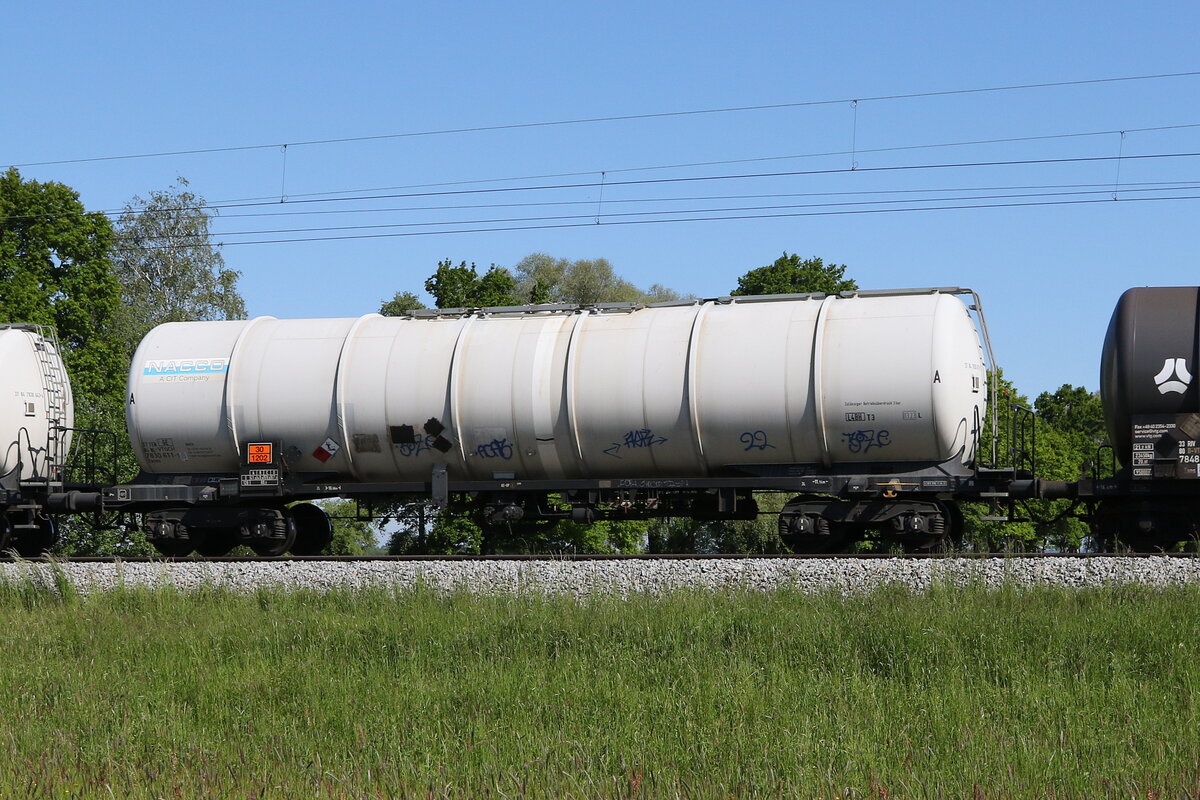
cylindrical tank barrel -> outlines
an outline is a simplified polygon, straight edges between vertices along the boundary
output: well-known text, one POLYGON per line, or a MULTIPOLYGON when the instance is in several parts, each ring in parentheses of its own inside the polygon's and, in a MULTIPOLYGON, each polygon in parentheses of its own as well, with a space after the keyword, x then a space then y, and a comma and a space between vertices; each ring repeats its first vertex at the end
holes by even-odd
POLYGON ((434 465, 445 464, 452 480, 709 476, 769 465, 806 465, 816 471, 859 465, 970 462, 980 421, 985 418, 986 376, 979 336, 963 303, 952 294, 926 293, 879 296, 779 296, 626 308, 490 310, 396 318, 318 319, 172 323, 154 328, 137 350, 128 384, 128 428, 141 467, 150 472, 236 472, 246 442, 276 442, 289 470, 366 481, 428 480, 434 465))
POLYGON ((0 362, 3 372, 4 389, 0 413, 0 475, 7 475, 19 467, 21 480, 59 479, 52 471, 68 456, 73 423, 73 401, 68 376, 52 333, 37 325, 0 325, 0 362))
POLYGON ((1173 415, 1200 412, 1200 393, 1195 376, 1200 365, 1200 287, 1140 287, 1127 290, 1119 299, 1106 334, 1101 363, 1100 390, 1109 436, 1121 462, 1127 466, 1131 464, 1134 417, 1160 416, 1167 421, 1173 415))

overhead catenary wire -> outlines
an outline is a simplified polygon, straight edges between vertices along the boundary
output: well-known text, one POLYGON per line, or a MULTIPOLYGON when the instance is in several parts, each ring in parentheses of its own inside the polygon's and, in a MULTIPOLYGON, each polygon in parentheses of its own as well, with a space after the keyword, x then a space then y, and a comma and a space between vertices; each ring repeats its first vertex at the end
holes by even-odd
MULTIPOLYGON (((1031 165, 1092 163, 1112 161, 1118 158, 1129 160, 1188 158, 1200 156, 1200 152, 1159 153, 1113 156, 1100 156, 977 162, 964 162, 912 165, 892 165, 852 169, 840 168, 764 173, 745 173, 732 175, 698 176, 641 179, 609 182, 608 186, 636 186, 689 183, 705 181, 844 174, 850 172, 886 172, 1031 165)), ((484 188, 378 195, 371 197, 306 199, 293 202, 300 204, 422 197, 437 197, 569 189, 594 188, 598 183, 553 184, 533 186, 484 188)), ((221 208, 238 208, 262 206, 264 202, 226 204, 221 208)))
MULTIPOLYGON (((633 167, 584 170, 565 172, 388 186, 357 189, 347 189, 291 194, 289 198, 312 198, 339 195, 351 195, 374 192, 511 182, 596 175, 604 172, 611 174, 693 168, 700 167, 841 156, 851 154, 852 151, 839 150, 795 154, 701 161, 633 167)), ((1117 135, 1122 130, 1104 130, 946 142, 859 149, 853 152, 859 155, 944 148, 1002 144, 1117 135)), ((1143 133, 1200 128, 1200 123, 1184 123, 1175 125, 1126 128, 1123 133, 1143 133)), ((215 201, 215 203, 226 203, 276 199, 271 197, 259 196, 215 201)))
MULTIPOLYGON (((619 220, 607 223, 606 227, 633 225, 771 219, 959 210, 1079 205, 1102 203, 1110 204, 1119 203, 1125 204, 1154 201, 1200 200, 1200 194, 1171 197, 1134 197, 1115 201, 1110 198, 995 203, 873 209, 847 209, 766 214, 747 214, 643 220, 619 220)), ((222 246, 319 242, 461 234, 562 229, 597 226, 592 220, 558 224, 526 225, 429 231, 414 231, 337 236, 301 237, 233 242, 222 242, 222 246)), ((154 246, 139 249, 183 249, 192 244, 154 246)))
MULTIPOLYGON (((1061 197, 1112 193, 1110 188, 1070 191, 991 195, 973 195, 939 198, 845 201, 847 202, 794 204, 620 212, 464 220, 430 221, 274 229, 185 234, 172 234, 175 239, 202 238, 213 236, 241 236, 320 232, 418 227, 432 227, 469 224, 497 224, 517 222, 545 222, 577 219, 614 220, 630 217, 645 217, 690 214, 711 214, 738 211, 756 211, 798 208, 821 208, 894 205, 927 202, 947 203, 991 199, 995 200, 1040 197, 1061 197)), ((1189 191, 1200 189, 1200 181, 1183 186, 1127 189, 1127 193, 1142 192, 1189 191)))
POLYGON ((25 162, 7 165, 19 168, 178 156, 248 151, 290 147, 316 146, 396 139, 615 122, 653 119, 789 109, 850 103, 909 100, 913 99, 1076 86, 1200 76, 1200 71, 1149 74, 944 90, 912 92, 860 97, 644 113, 439 129, 382 134, 248 145, 239 145, 25 162))
MULTIPOLYGON (((1062 164, 1111 161, 1118 158, 1129 160, 1197 157, 1200 153, 1153 153, 1148 154, 982 162, 963 162, 942 164, 898 165, 861 168, 855 172, 880 172, 974 167, 989 167, 1036 164, 1062 164)), ((604 224, 644 224, 648 222, 667 222, 807 216, 849 213, 876 213, 884 211, 923 210, 911 209, 878 209, 850 211, 832 211, 762 215, 712 216, 729 210, 665 212, 676 217, 672 219, 644 220, 610 220, 604 224), (688 213, 704 213, 710 216, 688 218, 676 216, 688 213)), ((223 242, 229 245, 372 238, 399 236, 576 227, 573 223, 464 229, 329 237, 295 237, 242 242, 223 242)), ((645 185, 717 180, 823 174, 842 174, 851 170, 837 169, 727 175, 643 179, 617 182, 622 185, 645 185)), ((380 198, 472 195, 544 189, 575 189, 595 185, 578 183, 543 186, 512 187, 414 193, 399 195, 381 195, 380 198)), ((961 206, 933 206, 924 210, 1030 205, 1064 205, 1091 201, 1058 201, 1018 204, 996 204, 961 206)), ((331 201, 326 198, 321 200, 303 200, 296 203, 317 203, 331 201)), ((459 221, 447 224, 465 225, 490 223, 483 222, 475 223, 459 221)), ((1154 199, 1164 200, 1169 198, 1131 198, 1130 202, 1154 199)), ((232 207, 260 206, 264 203, 248 203, 232 207)), ((338 199, 360 201, 371 198, 355 197, 338 199)), ((949 198, 935 199, 927 202, 948 202, 949 198)), ((433 223, 424 223, 422 227, 431 227, 433 223)), ((305 232, 312 229, 302 229, 294 232, 305 232)), ((615 216, 631 216, 619 213, 615 216)), ((881 205, 877 202, 866 205, 881 205)))
MULTIPOLYGON (((950 192, 1009 191, 1026 191, 1056 189, 1090 189, 1113 186, 1110 182, 1101 183, 1025 184, 934 187, 895 189, 868 189, 848 191, 773 192, 703 195, 681 195, 606 199, 605 205, 643 204, 702 201, 770 199, 812 197, 831 197, 921 194, 938 194, 950 192)), ((589 199, 570 200, 535 200, 516 202, 468 203, 324 209, 292 209, 219 214, 212 217, 213 222, 247 218, 331 216, 426 211, 449 211, 483 209, 549 207, 583 205, 592 206, 596 201, 589 199)), ((1122 187, 1161 187, 1165 190, 1171 188, 1200 186, 1200 178, 1192 180, 1165 181, 1123 182, 1122 187)), ((0 222, 8 220, 54 218, 68 214, 50 215, 15 215, 0 218, 0 222)), ((197 210, 210 208, 206 205, 190 207, 197 210)), ((278 208, 280 203, 265 204, 271 208, 278 208)), ((88 212, 106 214, 111 212, 88 212)), ((166 210, 185 210, 179 208, 166 210)))
MULTIPOLYGON (((357 195, 365 193, 511 182, 597 175, 603 172, 610 174, 692 168, 700 167, 841 156, 852 152, 841 150, 782 155, 674 163, 633 167, 582 170, 503 177, 434 182, 354 189, 346 189, 290 194, 289 199, 357 195)), ((1104 130, 920 144, 858 149, 857 154, 869 154, 944 148, 1016 143, 1116 135, 1123 131, 1113 129, 1104 130)), ((1156 132, 1200 128, 1200 123, 1183 123, 1174 125, 1125 128, 1124 133, 1156 132)), ((269 196, 259 196, 212 201, 209 207, 218 207, 222 204, 255 201, 277 202, 278 198, 269 196)), ((119 212, 105 210, 106 215, 119 212)))
MULTIPOLYGON (((827 151, 810 153, 619 168, 603 170, 584 170, 568 172, 440 182, 292 194, 288 196, 264 196, 230 199, 206 202, 202 208, 214 210, 241 207, 245 204, 293 205, 321 198, 334 202, 377 199, 365 193, 513 182, 520 181, 664 170, 825 157, 844 155, 850 151, 827 151)), ((1135 133, 1200 128, 1200 123, 1184 123, 1173 125, 1050 134, 884 147, 858 150, 857 153, 880 153, 1007 143, 1013 143, 1102 136, 1135 133)), ((111 209, 94 212, 113 218, 131 214, 135 215, 176 210, 190 210, 201 206, 161 208, 152 211, 137 208, 111 209)), ((0 221, 29 218, 29 216, 14 215, 0 218, 0 221)), ((852 167, 850 171, 861 171, 852 167)))
MULTIPOLYGON (((1111 183, 1087 183, 1083 184, 1041 184, 1025 185, 948 187, 843 191, 787 192, 714 195, 679 195, 667 197, 647 197, 604 200, 606 206, 636 203, 662 203, 696 201, 816 197, 858 196, 908 194, 933 194, 951 192, 984 191, 1028 191, 1042 189, 1091 189, 1099 187, 1111 187, 1111 183)), ((590 199, 576 200, 539 200, 516 202, 391 206, 367 208, 269 211, 221 214, 213 220, 224 221, 247 218, 325 216, 390 213, 418 211, 441 211, 501 208, 550 207, 581 205, 592 206, 596 202, 590 199)), ((1122 187, 1200 187, 1200 178, 1194 180, 1178 181, 1124 182, 1122 187)))
MULTIPOLYGON (((1073 157, 877 166, 852 169, 846 167, 825 169, 652 178, 605 182, 606 187, 696 183, 710 181, 743 180, 856 173, 880 173, 910 171, 1059 164, 1097 163, 1116 160, 1118 155, 1073 157)), ((416 192, 394 193, 364 196, 291 200, 293 206, 319 203, 430 197, 442 197, 522 192, 598 188, 601 181, 583 182, 416 192)), ((1125 161, 1136 160, 1187 158, 1200 156, 1200 152, 1178 152, 1174 153, 1153 153, 1122 156, 1125 161)), ((215 209, 256 207, 266 205, 278 205, 276 200, 211 204, 206 207, 215 209)))

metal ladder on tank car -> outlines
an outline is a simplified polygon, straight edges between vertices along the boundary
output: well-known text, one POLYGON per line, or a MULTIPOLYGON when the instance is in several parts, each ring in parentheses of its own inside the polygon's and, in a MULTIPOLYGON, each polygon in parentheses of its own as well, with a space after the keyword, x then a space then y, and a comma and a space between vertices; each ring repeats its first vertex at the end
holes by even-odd
POLYGON ((45 456, 45 479, 48 484, 61 483, 65 456, 64 447, 67 428, 66 407, 69 400, 69 391, 56 332, 50 326, 31 326, 40 339, 35 344, 39 362, 46 405, 46 416, 48 423, 45 456))

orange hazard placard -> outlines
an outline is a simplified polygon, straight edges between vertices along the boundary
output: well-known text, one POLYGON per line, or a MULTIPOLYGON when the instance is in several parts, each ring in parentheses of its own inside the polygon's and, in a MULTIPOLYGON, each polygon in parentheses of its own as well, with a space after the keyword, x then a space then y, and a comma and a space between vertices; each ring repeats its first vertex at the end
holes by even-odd
POLYGON ((247 445, 247 463, 254 464, 268 464, 273 462, 273 445, 270 443, 252 443, 247 445))

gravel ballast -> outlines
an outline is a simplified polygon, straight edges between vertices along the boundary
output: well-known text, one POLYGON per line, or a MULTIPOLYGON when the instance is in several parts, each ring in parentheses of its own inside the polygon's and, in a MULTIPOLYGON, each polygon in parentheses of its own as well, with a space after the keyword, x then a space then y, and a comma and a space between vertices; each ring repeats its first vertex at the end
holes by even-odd
POLYGON ((121 587, 172 587, 187 591, 208 587, 238 591, 265 589, 296 589, 322 591, 360 587, 406 590, 420 585, 438 592, 463 591, 486 594, 562 594, 580 597, 601 594, 661 594, 682 589, 766 591, 787 587, 810 593, 831 592, 853 594, 887 586, 901 586, 921 593, 936 585, 1100 587, 1123 583, 1167 587, 1200 582, 1200 558, 1138 557, 1090 558, 1055 558, 819 559, 707 559, 547 561, 340 561, 73 563, 13 562, 0 564, 0 581, 11 583, 32 580, 36 585, 52 587, 64 579, 81 595, 121 587))

